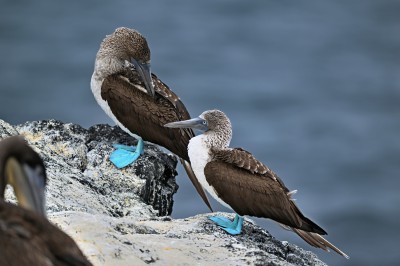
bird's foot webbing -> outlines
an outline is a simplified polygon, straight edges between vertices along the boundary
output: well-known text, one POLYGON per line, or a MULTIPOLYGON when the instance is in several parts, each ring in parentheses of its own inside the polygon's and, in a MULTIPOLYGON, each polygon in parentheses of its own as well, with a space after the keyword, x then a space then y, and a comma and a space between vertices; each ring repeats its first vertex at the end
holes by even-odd
POLYGON ((116 150, 112 152, 109 159, 117 168, 122 168, 127 166, 131 164, 139 158, 144 152, 144 145, 143 141, 140 137, 138 140, 137 146, 130 146, 119 144, 113 144, 113 147, 117 149, 116 150))
POLYGON ((136 150, 136 146, 132 146, 120 144, 113 144, 112 146, 116 149, 125 149, 123 150, 134 152, 136 150))
POLYGON ((237 235, 241 233, 241 231, 243 223, 244 218, 236 214, 234 220, 232 221, 229 219, 222 216, 213 216, 207 217, 211 220, 217 224, 220 228, 224 230, 228 233, 232 235, 237 235))

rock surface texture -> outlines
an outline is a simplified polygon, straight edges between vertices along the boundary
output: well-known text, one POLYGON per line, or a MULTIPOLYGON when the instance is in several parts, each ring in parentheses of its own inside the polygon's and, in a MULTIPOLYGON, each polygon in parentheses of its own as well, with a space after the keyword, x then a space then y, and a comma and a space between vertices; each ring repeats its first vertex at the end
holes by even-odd
MULTIPOLYGON (((247 218, 241 236, 229 236, 207 219, 207 215, 199 215, 185 219, 171 219, 168 215, 172 214, 173 196, 179 187, 175 181, 177 159, 173 156, 167 154, 151 143, 145 143, 145 153, 132 165, 121 170, 114 167, 108 159, 113 143, 136 144, 135 140, 118 128, 105 125, 96 125, 88 129, 72 124, 67 124, 54 120, 29 122, 15 127, 0 119, 0 139, 17 134, 23 135, 28 142, 41 156, 45 163, 49 180, 46 194, 48 218, 73 237, 87 257, 96 265, 284 265, 325 265, 312 253, 285 242, 279 241, 247 218)), ((7 190, 6 197, 10 202, 14 200, 11 190, 7 190)))

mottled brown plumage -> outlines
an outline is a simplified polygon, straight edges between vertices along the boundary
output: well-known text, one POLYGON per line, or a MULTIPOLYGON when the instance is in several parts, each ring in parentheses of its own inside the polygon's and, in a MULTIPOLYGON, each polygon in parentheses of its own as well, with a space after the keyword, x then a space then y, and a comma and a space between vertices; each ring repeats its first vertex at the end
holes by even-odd
POLYGON ((218 159, 215 158, 207 164, 204 170, 207 182, 214 188, 218 196, 231 207, 234 211, 240 215, 247 215, 272 219, 282 224, 307 231, 314 232, 321 234, 327 234, 324 230, 304 216, 292 200, 288 189, 274 172, 270 170, 246 151, 237 149, 227 149, 216 152, 218 159), (252 171, 249 165, 258 165, 264 172, 263 174, 252 171), (226 157, 220 158, 220 153, 225 153, 226 157), (227 156, 229 154, 233 156, 227 156))
POLYGON ((252 154, 248 152, 243 149, 239 148, 229 149, 231 148, 223 149, 217 149, 211 148, 211 152, 215 160, 220 160, 236 166, 242 168, 246 169, 252 173, 269 175, 271 178, 275 180, 275 174, 266 166, 255 158, 252 154))
MULTIPOLYGON (((0 265, 16 266, 33 265, 83 265, 91 265, 72 239, 58 228, 52 224, 43 216, 44 212, 44 206, 39 206, 26 200, 33 199, 28 195, 23 195, 24 192, 29 191, 34 195, 40 197, 44 196, 44 186, 46 182, 46 177, 44 165, 38 154, 27 145, 22 137, 14 136, 0 141, 0 259, 0 265), (20 207, 4 201, 4 190, 7 183, 13 185, 20 207), (29 187, 17 187, 22 184, 27 184, 29 187), (40 180, 34 180, 34 178, 40 178, 40 180), (31 173, 29 169, 35 170, 31 173), (33 176, 28 176, 32 174, 38 174, 33 176)), ((42 199, 39 203, 45 203, 42 199)))

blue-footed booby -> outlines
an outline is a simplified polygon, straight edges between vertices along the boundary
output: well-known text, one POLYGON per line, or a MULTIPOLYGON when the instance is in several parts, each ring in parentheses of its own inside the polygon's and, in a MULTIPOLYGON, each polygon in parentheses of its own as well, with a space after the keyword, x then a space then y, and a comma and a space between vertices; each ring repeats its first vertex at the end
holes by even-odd
POLYGON ((247 215, 271 219, 296 233, 310 245, 326 250, 331 249, 348 259, 348 256, 321 236, 327 234, 322 228, 303 215, 291 197, 296 191, 290 191, 278 176, 249 152, 240 148, 229 148, 232 135, 231 122, 223 112, 218 110, 204 111, 199 117, 188 120, 169 123, 164 126, 171 128, 191 128, 200 130, 205 132, 192 138, 188 146, 188 152, 194 172, 202 186, 219 202, 223 205, 234 210, 236 214, 235 219, 231 221, 223 217, 213 216, 209 218, 230 234, 240 234, 244 215, 247 215))
POLYGON ((191 169, 187 148, 189 141, 194 135, 192 129, 176 129, 166 128, 162 125, 170 122, 189 119, 190 115, 178 96, 154 74, 150 70, 150 50, 146 40, 137 30, 122 27, 117 29, 103 40, 96 56, 94 71, 91 80, 91 88, 97 102, 111 119, 121 128, 132 136, 138 139, 138 144, 136 148, 122 145, 114 145, 117 149, 110 155, 110 160, 119 168, 125 167, 137 159, 143 152, 143 143, 142 139, 163 146, 181 158, 182 163, 190 179, 203 200, 212 211, 211 206, 203 189, 191 169))
POLYGON ((0 141, 0 261, 0 265, 92 265, 82 253, 74 241, 70 237, 48 221, 45 216, 45 200, 44 200, 46 180, 46 174, 43 162, 37 153, 27 145, 22 137, 18 136, 13 136, 0 141), (19 206, 4 201, 4 193, 7 183, 13 187, 19 206))

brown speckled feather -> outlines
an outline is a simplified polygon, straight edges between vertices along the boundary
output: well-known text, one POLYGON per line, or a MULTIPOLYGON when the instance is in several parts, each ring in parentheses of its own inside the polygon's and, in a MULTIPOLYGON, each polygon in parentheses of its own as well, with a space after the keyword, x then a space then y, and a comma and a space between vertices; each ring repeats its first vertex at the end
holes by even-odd
MULTIPOLYGON (((169 88, 153 75, 153 82, 157 93, 155 99, 144 92, 138 89, 130 82, 119 74, 115 74, 106 78, 102 85, 101 97, 107 101, 116 118, 131 132, 140 136, 145 140, 163 146, 175 154, 189 162, 187 150, 187 146, 191 137, 194 135, 192 130, 164 128, 164 124, 184 119, 190 119, 188 112, 179 99, 169 88), (167 98, 163 97, 167 90, 172 97, 167 98)), ((132 76, 128 78, 132 81, 132 76)), ((140 86, 142 84, 136 83, 140 86)))
POLYGON ((304 230, 321 234, 327 234, 324 230, 303 215, 291 199, 288 190, 278 176, 267 167, 248 152, 241 149, 226 149, 217 151, 213 149, 213 160, 207 164, 204 170, 207 181, 215 190, 217 194, 221 199, 232 207, 232 209, 240 215, 247 215, 259 217, 269 218, 288 226, 304 230))
POLYGON ((45 218, 39 215, 10 203, 0 201, 0 208, 0 265, 6 265, 10 266, 15 265, 72 265, 92 265, 85 257, 73 240, 45 218))
POLYGON ((268 175, 273 179, 275 179, 275 174, 266 166, 261 162, 256 159, 252 154, 243 149, 239 148, 235 148, 233 149, 229 148, 221 150, 219 149, 215 149, 211 148, 211 152, 214 158, 225 162, 234 164, 238 167, 245 169, 253 173, 264 174, 268 175))

